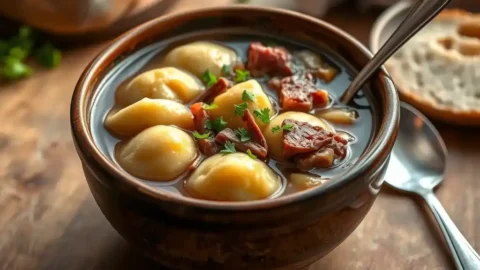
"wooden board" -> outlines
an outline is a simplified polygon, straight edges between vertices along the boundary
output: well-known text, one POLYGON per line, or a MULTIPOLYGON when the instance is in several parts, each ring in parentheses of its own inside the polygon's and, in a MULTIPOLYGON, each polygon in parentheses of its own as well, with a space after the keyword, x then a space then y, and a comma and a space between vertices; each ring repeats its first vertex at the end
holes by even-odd
MULTIPOLYGON (((70 269, 154 269, 154 265, 134 252, 113 229, 103 216, 90 194, 71 140, 69 118, 70 98, 76 81, 87 64, 106 44, 99 44, 65 52, 61 66, 55 70, 44 71, 36 69, 36 74, 28 79, 0 87, 0 269, 70 269)), ((326 257, 311 266, 309 270, 332 269, 452 269, 453 265, 434 221, 422 202, 411 197, 406 197, 385 187, 366 218, 349 238, 326 257)), ((480 158, 480 142, 477 135, 478 129, 467 129, 438 125, 449 151, 447 175, 444 185, 438 189, 437 194, 454 221, 476 249, 480 251, 480 211, 477 206, 480 199, 480 183, 478 177, 480 158)), ((330 12, 326 19, 351 33, 366 44, 370 27, 378 13, 359 14, 348 7, 342 7, 330 12)), ((205 1, 187 0, 177 2, 170 12, 202 6, 205 1)), ((220 4, 227 1, 209 1, 208 5, 220 4)))

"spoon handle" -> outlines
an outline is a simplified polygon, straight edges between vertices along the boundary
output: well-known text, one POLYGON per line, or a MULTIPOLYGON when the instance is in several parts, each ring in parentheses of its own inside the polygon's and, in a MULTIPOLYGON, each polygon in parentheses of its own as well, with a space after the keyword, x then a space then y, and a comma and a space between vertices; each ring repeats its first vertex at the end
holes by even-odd
POLYGON ((348 88, 343 94, 340 99, 343 104, 347 104, 353 98, 356 93, 365 83, 371 76, 375 72, 407 41, 437 15, 451 0, 417 0, 410 10, 407 16, 397 29, 374 56, 356 76, 348 88))
POLYGON ((431 191, 422 195, 425 200, 432 211, 444 234, 446 240, 450 248, 458 269, 473 270, 480 269, 480 256, 475 251, 455 225, 433 192, 431 191))

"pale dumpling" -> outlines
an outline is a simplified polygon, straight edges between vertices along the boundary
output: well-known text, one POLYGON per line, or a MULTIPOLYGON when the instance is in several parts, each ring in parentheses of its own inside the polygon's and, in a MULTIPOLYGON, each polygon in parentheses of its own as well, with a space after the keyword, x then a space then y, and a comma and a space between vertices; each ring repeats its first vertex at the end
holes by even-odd
MULTIPOLYGON (((234 85, 234 86, 225 92, 217 96, 213 101, 217 106, 216 108, 209 110, 209 115, 215 119, 221 116, 227 122, 227 126, 233 129, 243 127, 244 125, 241 117, 239 116, 235 115, 235 105, 239 105, 245 102, 248 104, 248 109, 253 115, 255 109, 261 110, 267 108, 270 110, 270 117, 273 113, 272 105, 268 97, 264 92, 261 86, 257 81, 252 79, 242 83, 234 85), (242 96, 244 91, 254 95, 253 101, 243 101, 242 96)), ((255 118, 256 123, 261 127, 267 126, 261 120, 256 117, 255 118)))
POLYGON ((153 99, 145 98, 137 102, 118 111, 110 113, 105 120, 105 127, 114 134, 122 137, 127 136, 132 136, 147 128, 157 125, 174 125, 184 129, 193 130, 193 116, 190 110, 183 105, 174 101, 163 99, 153 99))
POLYGON ((204 87, 201 81, 192 75, 173 67, 165 67, 163 68, 155 69, 142 73, 129 82, 120 86, 116 93, 116 103, 122 107, 130 105, 146 97, 154 99, 166 99, 176 101, 182 103, 188 103, 204 91, 204 87))
POLYGON ((206 70, 210 70, 214 75, 219 76, 221 75, 221 70, 223 65, 231 65, 235 63, 237 59, 235 51, 223 46, 214 43, 202 41, 198 41, 177 47, 168 53, 165 58, 164 63, 166 65, 181 68, 190 72, 200 78, 206 70))
POLYGON ((175 127, 159 125, 147 129, 143 131, 124 144, 117 147, 116 152, 116 158, 121 167, 134 176, 145 179, 156 181, 166 181, 174 179, 184 173, 193 162, 197 156, 197 149, 194 141, 187 133, 175 127))
POLYGON ((317 126, 324 128, 332 132, 335 132, 334 128, 324 120, 309 114, 301 112, 294 112, 292 111, 283 113, 275 117, 270 123, 263 131, 263 133, 267 142, 269 151, 269 157, 270 157, 279 161, 283 161, 283 135, 282 131, 273 133, 272 130, 273 127, 282 126, 283 121, 286 119, 290 119, 304 122, 308 122, 310 125, 317 126))
POLYGON ((229 155, 218 154, 203 161, 200 165, 189 178, 186 183, 187 190, 194 196, 204 199, 220 201, 245 201, 265 199, 274 194, 281 187, 281 180, 264 162, 250 158, 247 154, 241 153, 227 154, 229 155))

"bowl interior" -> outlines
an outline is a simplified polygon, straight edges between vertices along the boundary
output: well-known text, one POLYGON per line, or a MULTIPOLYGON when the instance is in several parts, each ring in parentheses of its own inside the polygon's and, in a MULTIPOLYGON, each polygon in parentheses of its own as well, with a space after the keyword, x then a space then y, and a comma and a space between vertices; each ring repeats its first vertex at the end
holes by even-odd
POLYGON ((141 182, 120 169, 110 156, 106 155, 94 140, 94 129, 99 128, 98 123, 91 124, 92 115, 95 116, 96 112, 92 105, 99 94, 98 87, 110 81, 109 74, 119 69, 115 63, 126 60, 140 50, 154 50, 152 46, 167 39, 171 45, 177 42, 185 43, 189 39, 196 40, 200 37, 204 38, 237 35, 252 35, 279 39, 298 44, 316 51, 326 51, 347 66, 349 76, 353 76, 372 56, 360 43, 344 32, 326 23, 307 16, 285 10, 256 7, 238 6, 234 7, 199 10, 160 18, 144 24, 119 37, 88 66, 78 83, 72 101, 72 131, 81 155, 88 158, 89 165, 99 168, 113 178, 127 185, 135 188, 156 199, 173 200, 183 203, 200 205, 204 207, 237 208, 267 207, 281 204, 327 192, 355 179, 358 175, 366 172, 378 161, 387 157, 390 151, 383 151, 393 144, 395 129, 398 122, 398 100, 392 84, 384 75, 383 71, 378 73, 364 89, 365 94, 369 97, 373 112, 373 139, 367 149, 354 165, 327 184, 318 188, 269 200, 249 202, 221 203, 180 196, 154 188, 141 182))

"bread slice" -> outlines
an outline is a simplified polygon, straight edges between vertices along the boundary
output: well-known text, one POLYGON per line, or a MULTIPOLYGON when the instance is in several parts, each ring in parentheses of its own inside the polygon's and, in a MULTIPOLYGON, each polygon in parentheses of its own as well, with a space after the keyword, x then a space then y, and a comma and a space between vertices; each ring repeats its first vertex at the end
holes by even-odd
POLYGON ((432 118, 452 123, 464 125, 480 125, 480 15, 474 14, 459 10, 445 10, 436 18, 409 41, 388 61, 386 65, 397 87, 401 98, 419 109, 432 118))

